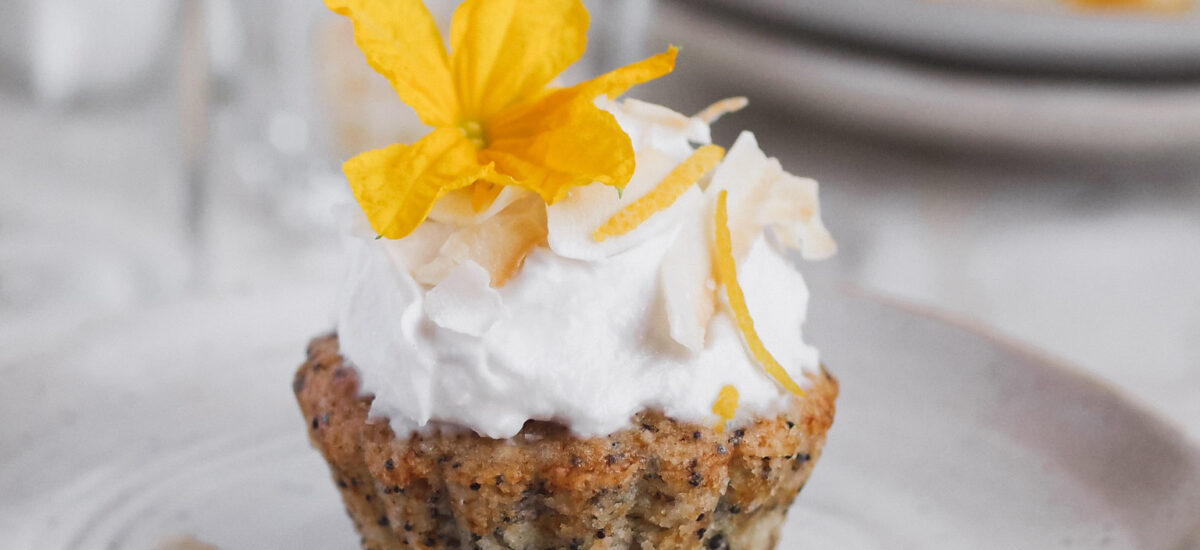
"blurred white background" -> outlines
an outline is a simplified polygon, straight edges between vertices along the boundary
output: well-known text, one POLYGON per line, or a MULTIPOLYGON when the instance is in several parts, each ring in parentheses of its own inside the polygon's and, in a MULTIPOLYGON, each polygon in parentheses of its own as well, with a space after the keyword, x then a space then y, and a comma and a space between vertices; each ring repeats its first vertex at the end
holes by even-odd
MULTIPOLYGON (((984 8, 966 1, 922 4, 904 0, 813 4, 808 12, 786 2, 589 1, 594 21, 590 54, 567 79, 617 66, 670 42, 683 47, 678 73, 646 87, 643 96, 689 112, 727 95, 748 95, 752 107, 719 123, 716 135, 726 145, 743 126, 757 132, 765 150, 780 157, 789 171, 820 178, 828 223, 842 247, 839 257, 804 269, 815 282, 852 285, 940 309, 1065 359, 1119 386, 1200 438, 1200 76, 1200 25, 1194 11, 1087 13, 1050 0, 984 8), (916 22, 983 21, 979 28, 929 35, 916 22), (1009 20, 1030 23, 1020 32, 996 31, 1009 20)), ((340 271, 335 229, 327 217, 329 205, 348 196, 337 166, 354 152, 416 137, 423 131, 382 79, 365 68, 344 24, 316 1, 8 0, 0 12, 0 370, 50 348, 69 346, 82 331, 170 304, 306 283, 334 291, 340 271)), ((445 22, 453 2, 428 2, 445 22)))

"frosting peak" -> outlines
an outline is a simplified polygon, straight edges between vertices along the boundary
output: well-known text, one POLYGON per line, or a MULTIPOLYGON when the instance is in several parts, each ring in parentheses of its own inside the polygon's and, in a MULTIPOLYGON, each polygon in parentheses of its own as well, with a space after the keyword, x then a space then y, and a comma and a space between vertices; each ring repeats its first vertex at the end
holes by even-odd
POLYGON ((495 439, 513 436, 530 419, 560 421, 581 437, 603 435, 624 428, 634 413, 653 408, 682 421, 714 424, 721 419, 712 406, 727 385, 736 389, 738 409, 732 423, 781 410, 791 396, 756 362, 743 343, 743 334, 714 282, 713 214, 718 193, 728 205, 729 252, 763 344, 791 378, 805 385, 805 374, 819 370, 819 356, 800 336, 809 297, 803 279, 786 257, 785 245, 798 247, 807 258, 832 254, 833 244, 820 221, 815 182, 791 176, 759 149, 752 134, 743 133, 709 177, 687 188, 671 203, 625 233, 598 240, 593 233, 616 213, 650 192, 709 139, 708 124, 720 110, 687 117, 660 106, 629 100, 620 103, 599 99, 597 105, 613 114, 632 142, 638 164, 622 195, 600 183, 572 188, 564 199, 548 206, 518 188, 506 187, 487 210, 477 213, 447 197, 410 236, 397 241, 377 240, 371 231, 352 231, 348 238, 349 269, 339 311, 338 328, 342 353, 359 369, 362 393, 375 395, 371 415, 387 418, 400 438, 416 430, 458 426, 495 439), (525 209, 535 212, 541 233, 529 228, 506 232, 517 221, 531 219, 525 209), (514 266, 497 261, 498 256, 519 258, 514 266), (498 251, 519 250, 514 257, 498 251))

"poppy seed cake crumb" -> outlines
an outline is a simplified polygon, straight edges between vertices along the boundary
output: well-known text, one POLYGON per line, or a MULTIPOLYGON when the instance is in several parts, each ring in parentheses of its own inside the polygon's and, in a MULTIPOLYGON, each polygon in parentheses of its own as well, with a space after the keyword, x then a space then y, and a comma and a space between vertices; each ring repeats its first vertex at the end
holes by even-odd
POLYGON ((838 382, 826 373, 810 377, 811 388, 778 418, 758 418, 746 426, 719 434, 712 427, 674 421, 653 410, 632 417, 629 428, 604 437, 577 438, 560 424, 530 420, 516 437, 500 441, 468 433, 417 435, 399 441, 385 422, 367 420, 371 397, 359 398, 357 374, 340 358, 336 334, 315 338, 292 386, 305 417, 318 427, 308 431, 311 442, 324 456, 364 547, 375 550, 410 549, 639 549, 643 550, 704 549, 769 550, 774 548, 788 508, 812 472, 833 419, 838 382))

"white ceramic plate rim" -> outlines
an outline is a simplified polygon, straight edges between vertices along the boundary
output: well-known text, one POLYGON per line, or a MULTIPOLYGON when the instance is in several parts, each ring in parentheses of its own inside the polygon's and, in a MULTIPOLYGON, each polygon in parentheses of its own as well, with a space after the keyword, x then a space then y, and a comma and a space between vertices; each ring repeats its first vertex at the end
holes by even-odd
POLYGON ((710 13, 680 5, 670 5, 660 8, 661 21, 655 29, 658 38, 681 45, 693 61, 682 64, 680 72, 724 87, 735 81, 738 88, 716 92, 740 94, 751 88, 760 91, 752 100, 767 99, 820 120, 860 132, 902 139, 914 138, 941 146, 986 149, 1037 155, 1115 155, 1164 157, 1193 156, 1200 144, 1200 84, 1108 84, 964 73, 836 49, 816 43, 758 32, 754 27, 712 17, 710 13))
MULTIPOLYGON (((180 346, 187 351, 197 349, 195 344, 249 336, 251 342, 261 343, 267 347, 258 350, 258 345, 242 341, 222 354, 232 357, 244 349, 269 352, 252 361, 250 366, 261 364, 262 359, 295 357, 296 362, 300 359, 303 340, 325 325, 315 313, 325 307, 313 305, 316 296, 323 294, 324 287, 301 287, 294 289, 272 292, 265 296, 227 297, 223 299, 197 301, 153 310, 83 338, 101 342, 106 338, 133 330, 145 330, 163 325, 164 333, 177 334, 180 343, 165 342, 165 350, 180 346), (226 313, 239 312, 246 317, 236 316, 229 323, 220 323, 214 331, 211 324, 187 322, 196 319, 211 319, 213 312, 226 313), (279 325, 255 330, 247 329, 273 320, 279 325), (184 330, 171 329, 172 325, 184 330)), ((221 377, 207 380, 227 380, 236 386, 218 386, 226 389, 237 388, 249 396, 269 391, 271 397, 263 396, 253 407, 267 407, 255 423, 263 422, 258 431, 237 434, 256 437, 261 433, 266 441, 265 447, 249 449, 255 457, 283 458, 303 466, 304 478, 289 481, 313 488, 310 495, 322 499, 314 502, 287 491, 286 498, 296 499, 296 505, 311 512, 330 511, 332 515, 321 512, 321 518, 339 529, 349 530, 337 511, 336 497, 315 452, 303 446, 303 421, 295 417, 286 382, 292 363, 276 364, 273 360, 270 372, 249 368, 244 371, 254 379, 242 383, 239 378, 221 377), (278 433, 278 438, 268 435, 278 433)), ((1138 425, 1150 427, 1153 437, 1168 442, 1171 448, 1183 448, 1193 456, 1198 456, 1195 446, 1186 440, 1179 429, 1111 387, 1056 361, 1046 359, 1043 355, 995 335, 971 323, 928 309, 871 294, 852 287, 844 287, 835 292, 827 288, 816 289, 814 293, 817 297, 839 294, 848 299, 857 299, 877 304, 904 314, 930 318, 937 325, 948 325, 970 335, 981 335, 983 340, 997 343, 1002 350, 1033 358, 1027 362, 1057 378, 1065 379, 1080 387, 1097 388, 1104 401, 1113 403, 1122 415, 1133 415, 1139 419, 1138 425)), ((216 445, 224 445, 233 441, 227 438, 197 440, 194 445, 172 450, 162 455, 142 457, 155 460, 138 468, 138 460, 132 460, 133 467, 116 460, 111 466, 118 467, 114 472, 125 472, 125 486, 136 488, 154 482, 155 478, 142 469, 171 471, 171 459, 192 468, 197 467, 193 458, 208 454, 195 452, 216 445), (154 457, 167 457, 166 462, 154 457)), ((129 518, 138 518, 139 507, 131 505, 121 513, 98 516, 96 524, 77 524, 72 521, 93 521, 87 516, 58 518, 59 523, 41 524, 40 529, 49 529, 53 526, 66 537, 72 536, 72 529, 79 529, 80 540, 95 541, 110 531, 114 537, 123 537, 132 524, 129 518)), ((161 487, 151 484, 148 490, 129 493, 130 497, 142 498, 145 502, 170 504, 174 497, 171 483, 161 487), (171 499, 158 500, 165 490, 171 499)), ((66 502, 75 504, 76 498, 72 496, 78 489, 74 484, 55 492, 53 487, 40 486, 39 499, 51 498, 41 505, 63 502, 61 497, 70 497, 66 502)), ((6 502, 0 498, 0 527, 20 528, 21 513, 9 517, 8 512, 21 512, 18 508, 6 509, 7 505, 18 506, 20 502, 6 502)), ((43 354, 38 354, 40 360, 17 368, 30 369, 46 363, 58 364, 57 356, 74 357, 75 351, 45 349, 43 354)), ((193 469, 181 469, 181 474, 167 481, 187 487, 186 478, 196 477, 193 469)), ((814 477, 820 481, 839 462, 824 461, 814 477)), ((147 379, 140 375, 125 381, 143 384, 157 392, 156 378, 147 379)), ((143 360, 163 357, 163 349, 148 351, 143 360)), ((124 358, 101 353, 101 365, 124 358)), ((0 542, 0 546, 19 548, 46 547, 21 544, 19 535, 14 546, 7 546, 0 542)), ((228 419, 218 422, 210 414, 203 425, 213 422, 218 426, 224 426, 228 419)), ((212 404, 221 402, 217 394, 210 394, 205 403, 212 404)), ((113 480, 100 475, 95 481, 102 487, 113 480)), ((99 350, 115 349, 120 350, 123 346, 99 345, 99 350)), ((193 531, 203 539, 213 532, 193 531)), ((99 490, 96 498, 103 499, 111 496, 99 490)), ((864 494, 846 495, 853 500, 864 498, 864 494)), ((174 381, 175 385, 188 383, 189 377, 174 381)), ((90 543, 76 548, 101 548, 90 543)), ((0 529, 0 541, 10 534, 0 529)), ((232 413, 240 417, 245 411, 239 408, 232 413)), ((845 414, 848 410, 839 411, 840 418, 849 419, 845 414)), ((86 352, 79 357, 94 357, 93 352, 86 352)), ((147 370, 145 364, 132 374, 147 370)), ((238 456, 225 456, 235 463, 238 456)), ((345 539, 350 543, 353 539, 347 532, 345 539)), ((214 454, 213 458, 223 460, 223 455, 214 454)), ((796 514, 795 518, 804 519, 805 514, 796 514)), ((126 458, 139 458, 136 452, 126 458)), ((126 437, 139 432, 124 432, 126 437)), ((831 438, 831 451, 836 443, 831 438)), ((810 498, 820 494, 809 492, 810 498)), ((144 431, 149 426, 134 429, 144 431)), ((147 529, 158 527, 150 524, 147 529)), ((169 377, 161 380, 175 380, 169 377)))
POLYGON ((902 298, 873 291, 851 283, 843 282, 834 287, 836 292, 849 296, 857 296, 896 309, 902 310, 916 316, 928 318, 952 327, 956 327, 990 342, 1017 356, 1022 356, 1049 370, 1058 371, 1067 377, 1076 379, 1084 384, 1101 388, 1129 411, 1158 423, 1171 438, 1183 442, 1200 460, 1200 441, 1189 437, 1186 430, 1172 419, 1164 416, 1147 403, 1122 389, 1114 383, 1070 362, 1057 357, 1034 346, 1007 335, 995 328, 978 321, 931 306, 917 304, 902 298))
POLYGON ((806 28, 863 43, 934 57, 1029 68, 1145 74, 1163 72, 1196 74, 1200 69, 1200 16, 1195 12, 1174 16, 1126 14, 1076 13, 1065 10, 1024 11, 961 3, 907 0, 701 0, 714 4, 747 9, 762 17, 799 28, 806 28))

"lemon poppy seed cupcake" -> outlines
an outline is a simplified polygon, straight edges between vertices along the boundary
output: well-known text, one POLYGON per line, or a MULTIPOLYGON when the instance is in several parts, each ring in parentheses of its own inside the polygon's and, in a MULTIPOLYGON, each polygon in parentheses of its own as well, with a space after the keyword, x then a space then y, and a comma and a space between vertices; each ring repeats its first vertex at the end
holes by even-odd
POLYGON ((653 410, 634 415, 624 428, 602 437, 577 437, 562 422, 528 421, 515 436, 501 439, 483 437, 468 431, 422 433, 399 439, 386 422, 369 421, 372 398, 359 396, 357 373, 340 355, 336 335, 316 338, 296 378, 297 396, 309 424, 311 440, 330 463, 334 480, 366 549, 421 548, 542 549, 547 548, 774 549, 788 508, 802 489, 820 455, 826 432, 832 423, 837 384, 830 376, 811 380, 805 398, 791 401, 789 409, 772 416, 757 417, 719 434, 713 425, 681 422, 653 410))
POLYGON ((582 54, 588 17, 579 0, 467 0, 455 11, 448 54, 425 8, 415 0, 327 0, 332 10, 350 18, 367 59, 434 130, 419 142, 367 152, 347 162, 344 169, 359 206, 345 208, 347 268, 335 333, 314 339, 293 383, 313 444, 325 456, 365 548, 642 548, 773 549, 788 507, 811 473, 832 422, 838 386, 800 335, 809 294, 787 251, 817 260, 836 249, 820 218, 816 182, 790 175, 745 132, 727 151, 710 143, 709 124, 746 101, 725 99, 693 117, 617 95, 673 69, 675 49, 569 88, 547 88, 551 79, 582 54))

